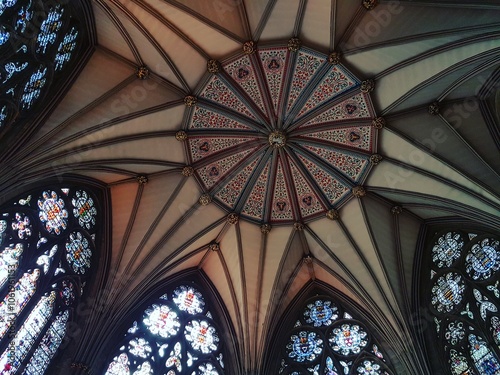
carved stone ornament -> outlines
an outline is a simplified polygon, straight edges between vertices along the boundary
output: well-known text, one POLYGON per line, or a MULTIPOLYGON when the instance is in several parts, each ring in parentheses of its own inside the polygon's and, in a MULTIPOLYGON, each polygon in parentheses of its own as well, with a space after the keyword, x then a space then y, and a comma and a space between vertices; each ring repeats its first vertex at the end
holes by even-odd
POLYGON ((428 108, 428 110, 429 114, 434 115, 438 115, 440 111, 439 102, 436 101, 436 102, 431 103, 428 108))
POLYGON ((177 141, 186 141, 188 137, 187 133, 185 131, 181 130, 177 132, 176 131, 175 137, 177 141))
POLYGON ((212 199, 210 195, 208 194, 202 194, 199 199, 199 204, 203 206, 206 206, 211 203, 212 199))
POLYGON ((213 242, 208 245, 208 249, 211 251, 218 251, 220 250, 220 246, 219 243, 215 242, 213 242))
POLYGON ((333 51, 335 52, 330 53, 328 57, 328 62, 333 65, 336 65, 340 63, 341 55, 339 52, 337 52, 333 51))
POLYGON ((366 191, 364 187, 362 186, 355 186, 354 188, 353 186, 352 193, 353 195, 358 198, 364 197, 366 195, 366 191))
POLYGON ((372 120, 372 126, 377 129, 381 129, 385 127, 386 123, 385 119, 382 117, 377 117, 372 120))
POLYGON ((378 0, 363 0, 362 4, 367 10, 371 10, 375 8, 378 4, 378 0))
POLYGON ((141 185, 144 185, 148 183, 148 177, 144 175, 140 175, 136 177, 136 181, 141 185))
POLYGON ((243 47, 243 52, 248 55, 249 55, 254 53, 256 49, 256 45, 254 41, 248 41, 244 43, 242 49, 243 47))
POLYGON ((313 257, 310 255, 306 255, 303 257, 303 261, 305 265, 306 264, 309 265, 313 263, 313 257))
POLYGON ((330 210, 326 212, 326 217, 331 220, 338 220, 340 219, 340 215, 338 211, 339 210, 334 209, 330 209, 330 210))
POLYGON ((227 223, 231 225, 234 225, 238 223, 239 219, 239 215, 235 213, 232 213, 227 216, 227 223))
POLYGON ((219 73, 220 69, 220 63, 216 60, 212 59, 207 61, 207 68, 208 72, 214 74, 219 73))
POLYGON ((188 177, 192 176, 194 173, 194 168, 190 166, 185 166, 184 168, 183 166, 182 172, 181 172, 183 176, 188 177))
POLYGON ((369 93, 373 91, 375 87, 375 81, 372 79, 368 79, 361 82, 361 91, 364 93, 369 93))
POLYGON ((383 159, 383 157, 379 154, 372 154, 370 157, 370 161, 372 165, 378 165, 383 159))
POLYGON ((286 144, 286 136, 283 132, 279 131, 274 131, 270 133, 268 138, 270 146, 274 148, 281 148, 285 146, 286 144))
POLYGON ((264 234, 269 234, 272 228, 270 224, 264 224, 262 225, 261 226, 261 232, 264 234))
POLYGON ((197 102, 197 100, 195 96, 189 95, 184 98, 184 102, 186 106, 190 107, 194 106, 197 102))
POLYGON ((304 224, 303 224, 299 222, 295 222, 294 225, 294 229, 297 231, 302 231, 304 228, 304 224))
POLYGON ((288 50, 293 51, 291 52, 296 52, 300 49, 301 45, 301 42, 299 38, 293 37, 295 38, 291 38, 288 42, 288 50))
POLYGON ((400 206, 393 206, 391 209, 391 213, 394 215, 398 215, 402 213, 403 211, 402 207, 400 206))
POLYGON ((150 73, 148 68, 144 65, 140 66, 139 66, 136 71, 136 75, 139 79, 144 80, 148 78, 150 73))

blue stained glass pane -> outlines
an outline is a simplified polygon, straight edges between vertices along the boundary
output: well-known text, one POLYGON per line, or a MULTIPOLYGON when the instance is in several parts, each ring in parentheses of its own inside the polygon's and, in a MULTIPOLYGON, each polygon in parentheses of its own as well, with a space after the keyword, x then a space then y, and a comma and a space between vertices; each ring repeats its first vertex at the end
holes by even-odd
POLYGON ((500 375, 500 365, 498 361, 484 341, 483 341, 474 334, 469 335, 470 351, 471 356, 478 371, 483 375, 500 375))
POLYGON ((71 27, 73 28, 65 35, 63 40, 58 47, 58 51, 55 58, 55 71, 61 71, 65 64, 71 59, 72 53, 75 49, 77 44, 76 40, 78 35, 78 31, 75 27, 71 27))
POLYGON ((492 238, 487 238, 478 243, 473 245, 466 257, 466 272, 475 280, 485 280, 489 278, 500 269, 500 242, 492 238))
POLYGON ((449 232, 439 238, 432 249, 432 259, 435 264, 440 268, 445 267, 449 267, 460 257, 461 253, 464 243, 464 241, 460 233, 453 232, 449 232))
POLYGON ((33 345, 45 325, 48 321, 52 313, 55 299, 55 293, 53 292, 48 296, 43 296, 31 312, 28 317, 20 328, 12 342, 16 344, 15 349, 11 351, 8 347, 0 358, 0 368, 3 369, 2 375, 8 375, 15 374, 20 365, 33 345))
POLYGON ((333 330, 330 335, 329 341, 333 350, 343 355, 357 354, 368 344, 368 334, 358 324, 342 324, 341 326, 334 329, 333 330))
POLYGON ((30 360, 23 374, 28 375, 43 375, 49 364, 51 359, 55 354, 61 343, 66 332, 66 326, 69 316, 68 310, 60 313, 53 322, 45 334, 36 350, 30 360))
POLYGON ((451 272, 443 276, 439 277, 432 288, 432 297, 431 304, 440 312, 450 312, 453 310, 459 305, 463 298, 463 293, 465 289, 465 285, 463 279, 458 273, 451 272))
POLYGON ((0 27, 0 46, 6 44, 10 37, 10 33, 9 33, 2 27, 0 27))
POLYGON ((304 318, 307 323, 312 324, 316 327, 324 326, 328 326, 332 324, 338 317, 337 307, 330 301, 317 300, 313 303, 308 304, 304 313, 304 318))
POLYGON ((40 96, 41 90, 44 86, 46 82, 46 78, 47 68, 39 68, 36 72, 32 74, 29 80, 25 85, 23 95, 22 93, 21 99, 22 109, 29 109, 40 96))
POLYGON ((18 0, 0 0, 0 15, 2 15, 6 9, 15 5, 17 1, 18 0))
POLYGON ((40 31, 37 38, 37 43, 38 47, 36 52, 41 53, 45 53, 48 46, 55 43, 59 31, 62 25, 62 16, 65 10, 59 5, 51 9, 47 15, 47 19, 43 21, 40 27, 40 31))
POLYGON ((4 68, 7 74, 6 75, 2 83, 6 83, 9 79, 11 79, 13 75, 22 71, 28 66, 28 62, 9 62, 4 65, 4 68))
POLYGON ((26 29, 29 22, 32 18, 33 16, 33 11, 30 10, 32 2, 31 0, 27 5, 21 7, 21 8, 18 12, 18 16, 16 21, 15 30, 20 33, 23 33, 26 29))
POLYGON ((286 347, 289 357, 297 362, 312 361, 316 359, 323 351, 323 341, 317 333, 309 331, 301 331, 296 334, 291 335, 290 340, 286 347))

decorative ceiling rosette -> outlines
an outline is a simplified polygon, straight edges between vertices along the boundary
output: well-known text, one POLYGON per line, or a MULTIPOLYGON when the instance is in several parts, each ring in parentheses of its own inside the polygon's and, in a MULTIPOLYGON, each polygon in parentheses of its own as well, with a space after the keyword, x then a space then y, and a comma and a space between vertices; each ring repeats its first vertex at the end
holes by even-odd
POLYGON ((285 46, 265 46, 250 54, 241 53, 222 61, 220 69, 210 71, 201 82, 196 93, 196 104, 187 108, 188 113, 183 128, 187 135, 186 152, 200 186, 228 211, 239 213, 244 218, 257 223, 287 224, 306 221, 326 214, 330 209, 338 208, 351 197, 351 188, 363 184, 371 167, 370 156, 377 151, 377 129, 371 124, 376 115, 368 92, 362 92, 361 83, 343 64, 332 64, 326 55, 305 47, 292 51, 285 46))

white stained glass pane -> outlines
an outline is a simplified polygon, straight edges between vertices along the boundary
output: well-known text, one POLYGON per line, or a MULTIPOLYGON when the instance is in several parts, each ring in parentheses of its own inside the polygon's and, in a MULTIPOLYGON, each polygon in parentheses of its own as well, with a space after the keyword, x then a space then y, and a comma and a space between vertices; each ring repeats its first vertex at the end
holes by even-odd
POLYGON ((72 56, 72 53, 75 49, 77 44, 76 40, 78 36, 78 32, 74 26, 64 37, 63 41, 59 44, 58 51, 55 58, 55 71, 61 71, 67 62, 69 62, 72 56))
POLYGON ((58 33, 62 25, 62 17, 65 10, 58 5, 51 9, 48 14, 46 19, 42 23, 40 27, 40 31, 37 38, 37 46, 38 44, 37 53, 45 53, 48 46, 54 44, 57 38, 58 33))
POLYGON ((210 353, 216 351, 218 346, 219 338, 216 329, 211 324, 204 320, 192 320, 186 325, 185 332, 185 337, 188 342, 194 350, 199 351, 203 353, 210 353))
POLYGON ((2 15, 7 8, 14 6, 17 2, 17 0, 0 0, 0 15, 2 15))
POLYGON ((129 362, 129 360, 127 354, 123 353, 122 353, 111 362, 105 374, 106 375, 130 375, 129 362))
POLYGON ((9 276, 15 276, 18 266, 19 257, 20 257, 23 251, 23 244, 17 244, 14 246, 6 246, 0 255, 0 288, 3 287, 9 278, 9 276))
POLYGON ((21 96, 21 103, 22 109, 28 109, 32 107, 32 106, 39 97, 42 89, 45 85, 47 80, 46 76, 47 72, 47 68, 40 68, 32 74, 28 82, 24 85, 24 90, 21 96))
POLYGON ((9 345, 0 358, 0 368, 3 369, 2 375, 8 375, 15 374, 43 328, 48 321, 52 313, 55 299, 55 292, 53 292, 48 296, 43 296, 31 312, 12 340, 9 345))
POLYGON ((205 302, 200 292, 191 287, 181 286, 174 290, 173 295, 173 299, 174 303, 178 306, 181 311, 185 311, 191 314, 202 313, 204 308, 205 302))
POLYGON ((40 271, 36 269, 30 273, 25 273, 18 282, 14 285, 14 299, 9 293, 0 304, 0 338, 2 338, 30 299, 36 291, 36 283, 40 275, 40 271))
POLYGON ((69 316, 69 311, 67 310, 58 315, 45 334, 36 350, 30 360, 23 374, 28 375, 43 375, 45 372, 52 358, 55 354, 61 343, 66 333, 66 327, 69 316))

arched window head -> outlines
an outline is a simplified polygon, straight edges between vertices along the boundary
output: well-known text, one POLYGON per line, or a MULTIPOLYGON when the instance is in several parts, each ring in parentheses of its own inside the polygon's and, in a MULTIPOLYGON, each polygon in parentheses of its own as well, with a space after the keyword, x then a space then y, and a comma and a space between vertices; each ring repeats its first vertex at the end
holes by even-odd
POLYGON ((500 246, 500 236, 471 229, 449 229, 436 233, 427 247, 423 277, 427 279, 428 287, 424 290, 423 302, 425 307, 430 313, 434 323, 431 329, 426 330, 426 341, 433 368, 436 373, 459 375, 500 375, 500 369, 500 246))
MULTIPOLYGON (((67 186, 54 186, 33 190, 4 204, 0 209, 0 371, 2 375, 17 374, 38 375, 46 373, 52 360, 61 346, 67 344, 66 331, 69 322, 75 319, 74 312, 88 284, 97 259, 96 254, 96 238, 100 232, 101 211, 95 194, 90 188, 69 185, 67 186)), ((3 2, 3 7, 11 3, 3 2)))
POLYGON ((55 0, 51 1, 23 0, 7 0, 0 3, 0 134, 15 122, 17 127, 28 118, 32 121, 39 110, 46 107, 56 93, 73 73, 75 66, 81 64, 83 55, 87 54, 90 46, 87 13, 83 8, 90 6, 82 1, 55 0))
POLYGON ((230 336, 220 323, 221 317, 216 313, 201 286, 195 284, 191 282, 182 282, 164 290, 164 294, 152 300, 132 324, 124 336, 119 348, 106 368, 105 375, 227 375, 227 348, 230 344, 226 338, 230 336))
POLYGON ((302 305, 297 305, 298 311, 294 310, 294 323, 290 322, 288 330, 281 339, 281 362, 278 374, 289 375, 391 375, 390 365, 384 352, 371 331, 368 325, 342 304, 329 296, 318 295, 307 300, 302 305))

